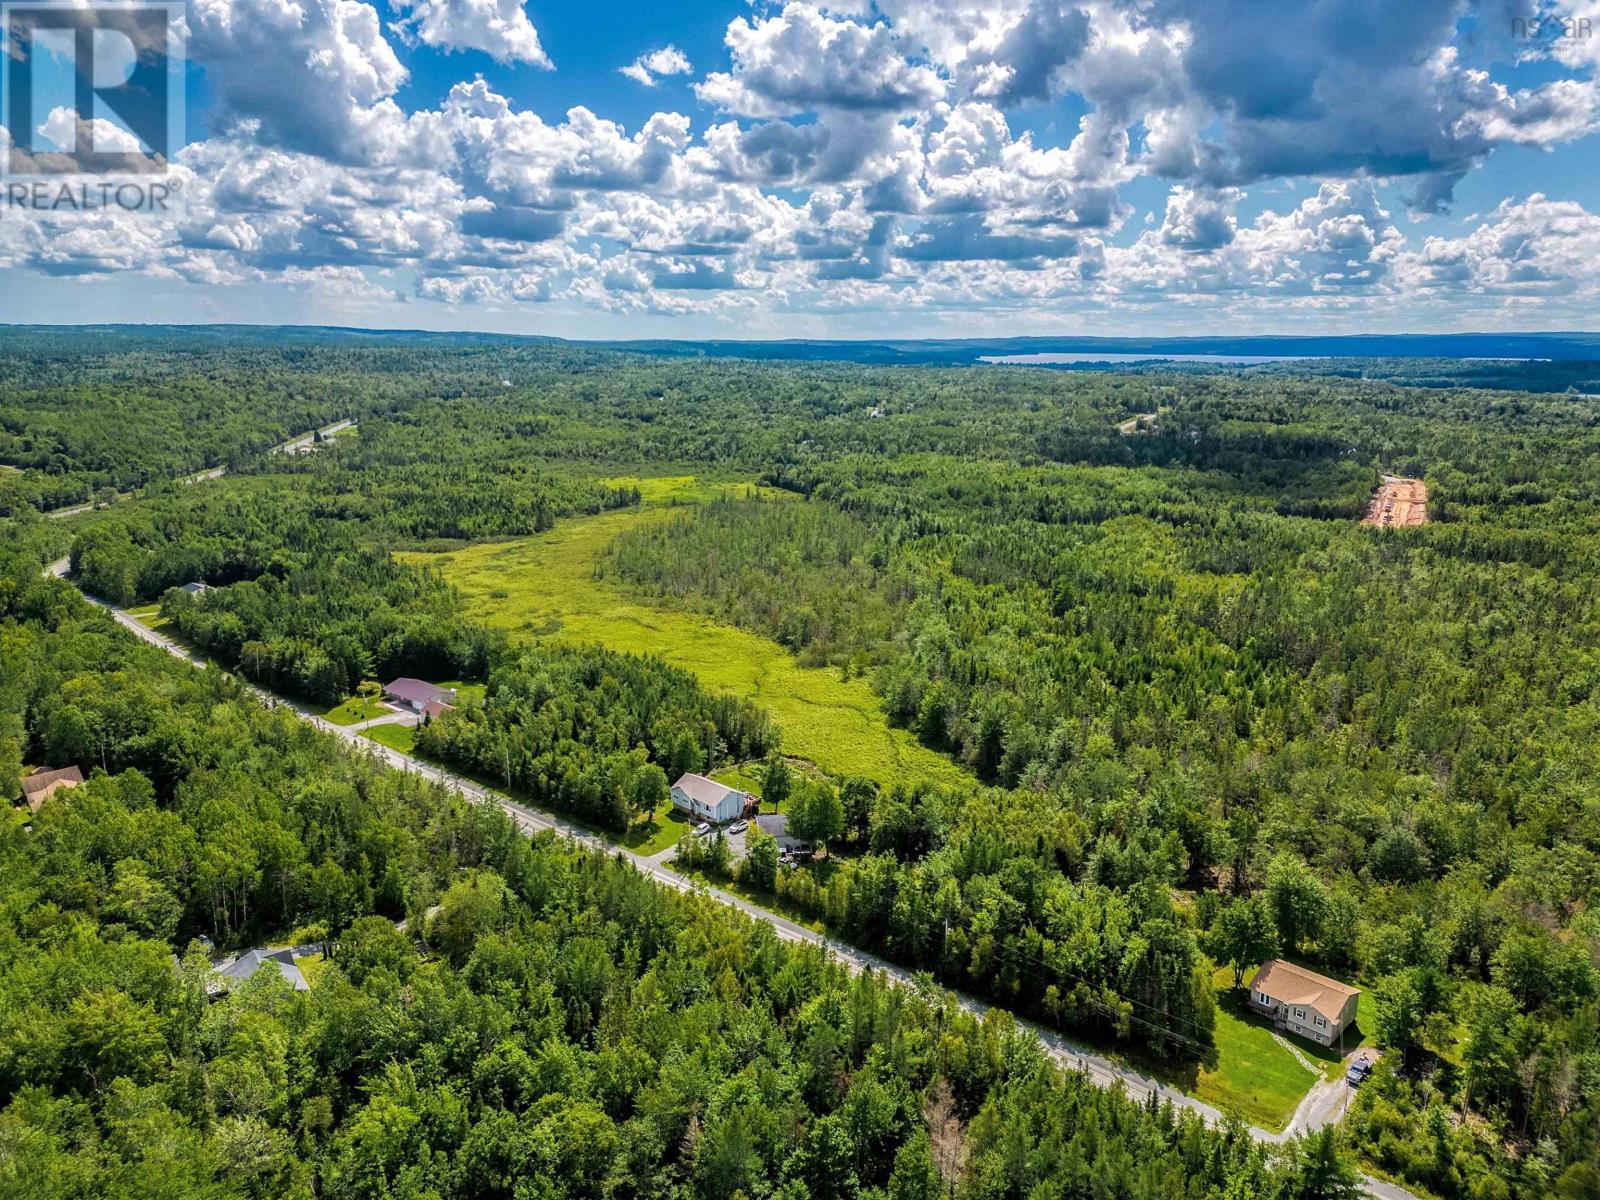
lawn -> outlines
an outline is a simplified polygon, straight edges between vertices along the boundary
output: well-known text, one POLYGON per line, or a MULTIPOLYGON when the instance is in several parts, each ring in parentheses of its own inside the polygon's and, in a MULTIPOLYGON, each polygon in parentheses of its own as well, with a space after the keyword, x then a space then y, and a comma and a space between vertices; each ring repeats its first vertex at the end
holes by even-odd
POLYGON ((527 638, 600 643, 620 651, 655 655, 692 672, 711 690, 743 696, 765 706, 781 729, 785 753, 808 759, 830 773, 863 775, 883 783, 918 781, 946 784, 970 782, 971 776, 947 758, 920 745, 908 732, 889 728, 881 701, 864 679, 844 680, 836 668, 802 668, 792 655, 772 641, 696 614, 652 607, 628 596, 612 584, 593 577, 598 554, 618 535, 642 524, 671 518, 675 507, 752 485, 708 483, 686 476, 651 480, 619 479, 607 482, 640 486, 646 502, 639 507, 561 522, 549 533, 529 538, 480 545, 441 554, 403 553, 401 559, 431 565, 464 594, 471 614, 527 638))
POLYGON ((408 754, 413 753, 415 742, 415 728, 409 725, 395 724, 373 725, 361 735, 392 749, 408 754))
MULTIPOLYGON (((1307 1070, 1273 1035, 1269 1022, 1247 1010, 1244 991, 1232 989, 1232 969, 1224 967, 1216 971, 1217 1006, 1214 1032, 1216 1051, 1206 1062, 1189 1067, 1181 1077, 1169 1079, 1201 1099, 1269 1130, 1283 1130, 1303 1096, 1321 1078, 1332 1080, 1340 1076, 1344 1066, 1339 1047, 1328 1048, 1292 1034, 1282 1035, 1319 1068, 1318 1074, 1307 1070)), ((1371 992, 1363 990, 1358 1001, 1356 1029, 1344 1040, 1344 1055, 1372 1044, 1373 1014, 1371 992)), ((1246 982, 1255 973, 1252 969, 1245 974, 1246 982)))
POLYGON ((323 716, 333 724, 341 726, 351 726, 371 719, 392 714, 395 710, 382 702, 359 698, 353 698, 325 712, 323 716))
POLYGON ((160 632, 170 623, 161 614, 161 605, 157 603, 129 609, 128 614, 133 617, 142 625, 154 631, 160 632))
POLYGON ((294 958, 295 965, 299 968, 309 987, 315 988, 317 980, 325 964, 325 956, 321 952, 308 956, 294 958))
POLYGON ((472 701, 480 702, 484 699, 487 689, 484 683, 471 683, 458 680, 437 682, 435 686, 445 689, 454 690, 457 695, 457 704, 466 703, 472 701))
POLYGON ((1284 1129, 1305 1093, 1319 1081, 1317 1076, 1303 1067, 1289 1050, 1275 1040, 1269 1024, 1244 1012, 1244 991, 1234 992, 1231 987, 1231 970, 1225 972, 1224 990, 1219 992, 1214 1033, 1216 1048, 1213 1060, 1200 1064, 1186 1090, 1226 1112, 1233 1113, 1258 1126, 1276 1131, 1284 1129))
MULTIPOLYGON (((633 821, 620 841, 623 846, 639 855, 652 856, 674 846, 691 827, 687 817, 668 800, 655 810, 648 822, 633 821)), ((606 833, 607 839, 614 839, 614 834, 606 833)))
POLYGON ((714 781, 758 797, 762 795, 762 780, 760 763, 750 762, 730 766, 711 772, 710 776, 714 781))

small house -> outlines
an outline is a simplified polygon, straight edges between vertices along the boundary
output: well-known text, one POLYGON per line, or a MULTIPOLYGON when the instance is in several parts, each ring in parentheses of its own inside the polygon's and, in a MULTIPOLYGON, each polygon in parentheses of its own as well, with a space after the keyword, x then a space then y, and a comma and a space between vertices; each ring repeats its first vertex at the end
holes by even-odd
POLYGON ((274 967, 297 992, 309 991, 309 985, 296 963, 292 948, 286 947, 274 950, 253 949, 232 959, 217 964, 214 970, 214 979, 207 989, 209 994, 216 996, 227 992, 233 985, 248 980, 260 970, 269 966, 274 967))
POLYGON ((211 590, 210 586, 202 582, 190 582, 181 586, 180 591, 189 596, 197 596, 202 595, 211 590))
POLYGON ((453 705, 457 695, 453 689, 441 688, 419 679, 404 677, 392 681, 384 687, 385 699, 396 705, 421 715, 430 703, 453 705))
POLYGON ((789 835, 787 828, 787 814, 779 813, 757 815, 755 819, 756 826, 776 840, 781 851, 798 852, 805 853, 811 850, 811 844, 789 835))
POLYGON ((672 786, 670 792, 673 805, 696 820, 718 824, 734 820, 743 814, 749 795, 737 789, 731 788, 698 774, 685 773, 672 786))
POLYGON ((1360 990, 1281 959, 1272 959, 1263 964, 1250 983, 1249 1002, 1252 1008, 1273 1020, 1276 1026, 1324 1045, 1333 1045, 1355 1021, 1360 990))
POLYGON ((71 766, 63 769, 38 769, 21 780, 22 797, 31 811, 37 812, 45 800, 60 790, 74 788, 86 782, 79 767, 71 766))

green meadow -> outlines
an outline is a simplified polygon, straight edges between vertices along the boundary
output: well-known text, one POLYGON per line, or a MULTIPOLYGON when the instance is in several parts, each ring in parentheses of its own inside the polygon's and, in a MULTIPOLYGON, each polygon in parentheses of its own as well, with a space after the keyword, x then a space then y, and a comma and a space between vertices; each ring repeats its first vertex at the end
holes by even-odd
POLYGON ((969 782, 971 777, 951 760, 922 746, 906 731, 889 728, 881 702, 865 679, 844 680, 836 668, 803 668, 788 651, 770 640, 692 613, 649 606, 594 575, 600 552, 619 534, 645 523, 670 519, 679 506, 703 502, 719 494, 751 494, 753 485, 710 483, 691 476, 655 479, 615 479, 606 482, 640 487, 642 506, 561 522, 549 533, 513 541, 481 544, 441 554, 405 553, 397 557, 432 566, 464 594, 475 616, 526 638, 600 643, 615 650, 654 655, 695 673, 706 687, 750 698, 767 708, 781 729, 784 753, 808 759, 830 773, 861 775, 883 783, 923 781, 946 784, 969 782))

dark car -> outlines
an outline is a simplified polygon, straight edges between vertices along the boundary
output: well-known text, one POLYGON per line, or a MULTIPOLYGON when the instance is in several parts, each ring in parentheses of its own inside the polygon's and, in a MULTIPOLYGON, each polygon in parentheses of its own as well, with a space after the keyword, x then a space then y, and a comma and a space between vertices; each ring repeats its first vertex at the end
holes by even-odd
POLYGON ((1348 1067, 1346 1078, 1350 1086, 1354 1087, 1365 1081, 1372 1071, 1372 1061, 1365 1059, 1358 1059, 1348 1067))

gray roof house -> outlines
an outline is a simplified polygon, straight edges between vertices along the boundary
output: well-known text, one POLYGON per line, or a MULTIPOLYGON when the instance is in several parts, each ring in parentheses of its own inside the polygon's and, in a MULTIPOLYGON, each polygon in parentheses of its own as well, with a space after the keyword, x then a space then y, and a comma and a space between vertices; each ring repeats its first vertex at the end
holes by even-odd
POLYGON ((453 689, 441 688, 422 680, 408 677, 402 677, 389 682, 384 689, 385 699, 402 706, 420 714, 430 704, 453 705, 457 695, 453 689))
POLYGON ((257 948, 215 966, 216 979, 207 990, 214 995, 228 991, 232 985, 246 981, 258 971, 271 964, 297 992, 309 991, 309 985, 295 962, 292 948, 285 947, 274 950, 257 948))
POLYGON ((670 793, 673 805, 697 820, 718 823, 732 821, 744 814, 746 804, 753 799, 748 793, 729 787, 697 774, 685 773, 671 787, 670 793))
POLYGON ((782 813, 759 814, 755 819, 755 824, 764 832, 776 839, 781 851, 810 850, 810 844, 787 834, 787 815, 782 813))
POLYGON ((211 590, 209 586, 203 582, 190 582, 181 586, 180 590, 184 593, 191 596, 200 595, 205 593, 211 590))

